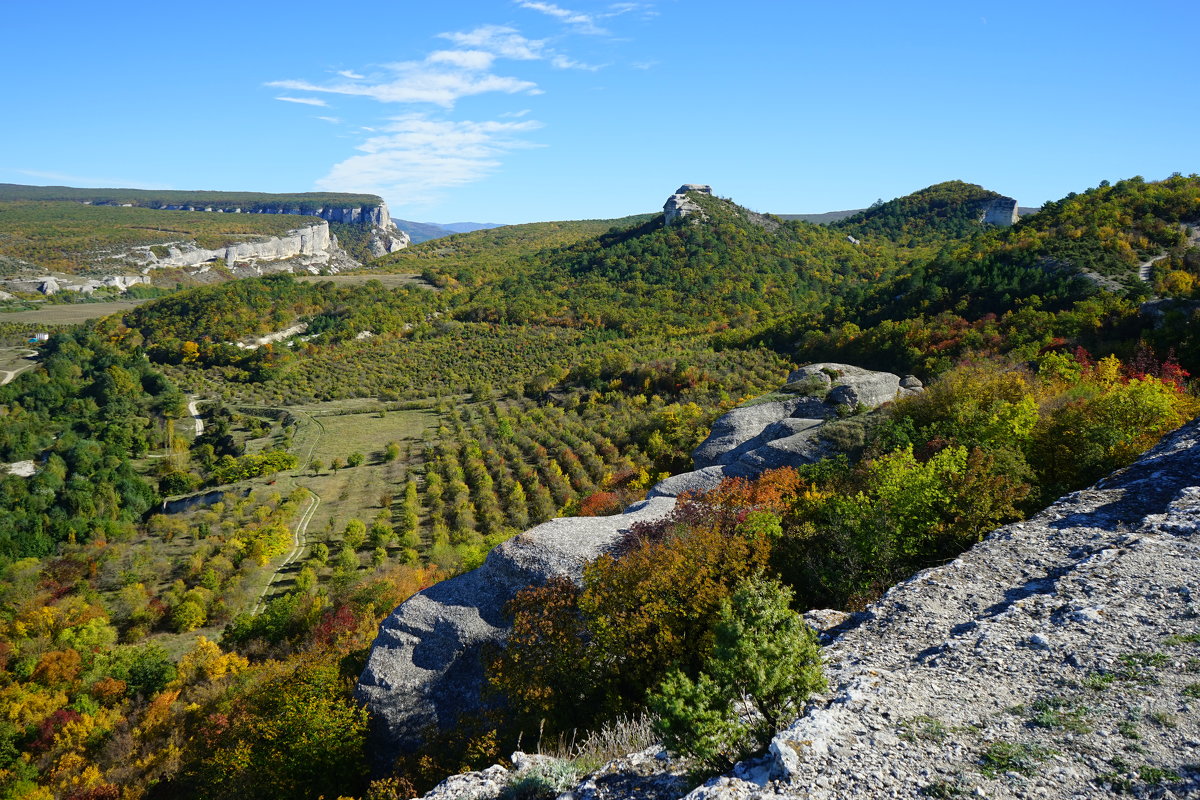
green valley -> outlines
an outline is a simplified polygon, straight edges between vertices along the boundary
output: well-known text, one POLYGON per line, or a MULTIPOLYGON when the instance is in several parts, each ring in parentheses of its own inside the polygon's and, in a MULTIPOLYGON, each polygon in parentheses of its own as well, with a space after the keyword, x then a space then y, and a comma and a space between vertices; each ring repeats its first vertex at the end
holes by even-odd
MULTIPOLYGON (((13 797, 399 797, 512 751, 522 736, 566 737, 658 709, 665 737, 693 751, 700 769, 722 769, 763 743, 688 740, 679 705, 719 712, 742 635, 809 666, 806 648, 755 629, 767 617, 800 637, 793 610, 864 607, 912 572, 952 559, 991 530, 1121 467, 1200 409, 1187 377, 1200 367, 1195 327, 1200 178, 1176 176, 1155 183, 1136 178, 1075 193, 1012 225, 994 222, 999 194, 960 181, 938 184, 826 225, 756 214, 709 192, 684 192, 695 209, 670 224, 660 215, 508 226, 439 238, 382 256, 353 275, 248 277, 185 289, 53 334, 0 386, 0 460, 6 467, 0 523, 0 695, 0 786, 13 797), (554 517, 614 515, 638 504, 659 480, 687 471, 716 418, 749 402, 786 399, 800 387, 772 396, 798 365, 835 361, 919 378, 927 390, 874 411, 843 402, 827 435, 841 455, 684 497, 673 516, 634 529, 614 552, 586 567, 580 582, 554 581, 514 600, 515 644, 489 663, 489 685, 506 698, 472 717, 426 732, 426 747, 369 776, 366 714, 349 696, 381 619, 410 595, 481 565, 495 547, 554 517), (76 795, 69 774, 88 775, 90 795, 76 795)), ((285 201, 302 210, 379 200, 365 196, 181 193, 123 190, 18 189, 0 190, 0 254, 65 270, 82 268, 74 254, 185 239, 214 246, 296 227, 297 216, 162 210, 183 202, 230 208, 285 201)), ((760 712, 774 723, 801 703, 791 695, 760 712)), ((16 348, 33 329, 13 323, 3 344, 16 348)))

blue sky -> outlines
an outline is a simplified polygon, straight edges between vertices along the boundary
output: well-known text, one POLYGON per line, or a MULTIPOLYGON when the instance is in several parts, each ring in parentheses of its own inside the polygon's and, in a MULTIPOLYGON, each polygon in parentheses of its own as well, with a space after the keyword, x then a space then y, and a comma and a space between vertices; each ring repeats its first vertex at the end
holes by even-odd
POLYGON ((1200 172, 1200 108, 1194 35, 1200 24, 1200 2, 858 2, 659 0, 617 2, 517 0, 426 2, 62 2, 46 6, 5 0, 4 123, 0 125, 0 182, 158 188, 275 191, 364 191, 384 195, 394 216, 415 220, 504 222, 613 217, 655 210, 681 182, 701 182, 755 210, 789 214, 858 207, 952 178, 978 183, 1032 205, 1123 176, 1200 172))

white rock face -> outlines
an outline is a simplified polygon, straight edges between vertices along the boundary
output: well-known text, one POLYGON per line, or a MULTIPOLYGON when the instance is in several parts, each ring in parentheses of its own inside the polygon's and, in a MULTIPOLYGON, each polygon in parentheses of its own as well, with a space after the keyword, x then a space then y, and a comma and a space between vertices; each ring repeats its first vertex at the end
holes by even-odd
POLYGON ((63 291, 71 291, 88 294, 102 288, 115 288, 121 291, 127 291, 131 286, 150 283, 149 278, 143 276, 109 275, 98 279, 69 276, 50 276, 1 280, 0 284, 17 291, 30 293, 35 292, 50 295, 63 291))
POLYGON ((1005 227, 1015 224, 1019 218, 1016 199, 1005 197, 1001 197, 994 200, 983 208, 981 214, 981 220, 984 224, 1005 227))
POLYGON ((684 184, 664 203, 664 212, 665 224, 669 225, 678 220, 691 214, 700 214, 703 218, 703 212, 700 206, 686 195, 690 192, 697 192, 712 195, 711 186, 698 184, 684 184))
POLYGON ((222 263, 231 268, 238 264, 253 264, 260 261, 278 261, 302 256, 315 264, 327 264, 334 254, 335 244, 326 221, 294 229, 281 237, 271 237, 253 242, 234 243, 225 247, 213 249, 200 248, 189 242, 166 245, 169 254, 158 257, 150 246, 134 248, 129 255, 130 260, 146 269, 193 267, 212 262, 222 263))

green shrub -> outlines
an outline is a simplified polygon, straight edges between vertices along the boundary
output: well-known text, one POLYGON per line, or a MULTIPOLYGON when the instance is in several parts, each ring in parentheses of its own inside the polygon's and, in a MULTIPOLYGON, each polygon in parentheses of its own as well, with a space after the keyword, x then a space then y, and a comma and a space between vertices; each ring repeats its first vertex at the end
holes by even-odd
POLYGON ((695 759, 705 766, 721 769, 767 743, 777 730, 799 714, 804 700, 827 687, 814 634, 790 607, 793 592, 775 581, 756 576, 742 582, 732 596, 723 603, 714 631, 714 645, 702 671, 694 681, 678 669, 671 671, 649 703, 659 717, 657 727, 668 749, 695 759))

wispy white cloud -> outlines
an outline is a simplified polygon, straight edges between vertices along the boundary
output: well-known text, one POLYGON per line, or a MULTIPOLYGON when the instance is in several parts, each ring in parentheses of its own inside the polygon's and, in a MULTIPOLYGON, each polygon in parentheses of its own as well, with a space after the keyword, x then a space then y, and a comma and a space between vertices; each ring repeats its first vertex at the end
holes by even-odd
POLYGON ((301 81, 280 81, 272 84, 277 87, 306 91, 324 92, 343 95, 368 97, 383 103, 430 103, 449 108, 463 97, 491 92, 514 93, 533 90, 537 85, 530 81, 492 75, 474 75, 415 69, 396 65, 397 78, 377 83, 316 85, 301 81))
POLYGON ((495 59, 495 54, 482 50, 440 50, 432 53, 427 57, 426 62, 432 64, 447 64, 467 70, 484 71, 490 69, 495 59))
POLYGON ((441 33, 439 37, 448 40, 461 47, 483 50, 508 59, 517 60, 539 60, 546 57, 546 40, 533 40, 525 37, 512 27, 497 25, 483 25, 472 30, 441 33))
POLYGON ((561 7, 553 3, 536 0, 513 0, 520 8, 535 11, 557 19, 571 28, 574 33, 593 35, 610 35, 610 31, 600 25, 600 21, 640 11, 642 17, 649 17, 657 15, 650 4, 638 2, 621 2, 610 4, 605 11, 594 13, 586 13, 561 7))
POLYGON ((278 96, 274 98, 279 101, 321 107, 327 107, 328 103, 322 99, 316 98, 311 98, 284 96, 278 96))
POLYGON ((593 65, 582 62, 576 61, 560 54, 556 54, 550 57, 551 66, 561 69, 575 69, 589 71, 597 71, 603 68, 601 65, 593 65))
POLYGON ((520 137, 542 126, 537 121, 458 121, 433 119, 421 113, 392 118, 380 135, 370 137, 356 149, 362 152, 337 164, 315 186, 320 190, 381 193, 397 204, 415 204, 434 202, 442 190, 482 180, 501 166, 499 156, 508 151, 540 146, 520 137))
MULTIPOLYGON (((373 76, 316 83, 305 80, 281 80, 269 82, 268 86, 296 91, 367 97, 386 103, 430 103, 450 109, 462 97, 494 92, 513 94, 534 91, 537 85, 532 81, 494 74, 490 70, 497 55, 504 55, 496 50, 473 48, 435 51, 422 60, 399 62, 383 65, 380 72, 373 76)), ((502 46, 511 49, 512 45, 501 42, 502 46)))
MULTIPOLYGON (((506 153, 539 145, 525 137, 542 124, 529 118, 529 108, 505 113, 490 121, 451 120, 421 112, 392 117, 383 125, 358 123, 352 128, 361 139, 355 154, 333 165, 315 185, 320 190, 378 192, 398 204, 432 203, 443 190, 478 181, 498 170, 506 153)), ((295 92, 369 98, 385 104, 429 104, 452 110, 462 98, 489 93, 537 95, 544 93, 533 80, 498 74, 497 62, 539 62, 553 69, 594 70, 601 68, 577 60, 548 44, 548 39, 531 39, 509 25, 482 25, 471 29, 437 34, 447 44, 422 58, 380 65, 360 72, 344 68, 321 81, 294 79, 271 81, 268 86, 295 92)), ((516 0, 526 8, 555 17, 579 32, 597 32, 593 17, 538 0, 516 0)), ((333 124, 341 124, 340 117, 316 117, 333 124)), ((279 98, 306 103, 307 99, 288 96, 279 98)), ((609 9, 607 17, 625 12, 609 9)))
POLYGON ((536 11, 555 18, 568 25, 572 26, 577 32, 594 35, 603 35, 609 32, 597 25, 595 18, 591 15, 563 8, 552 3, 542 2, 531 0, 517 0, 517 4, 522 8, 536 11))

